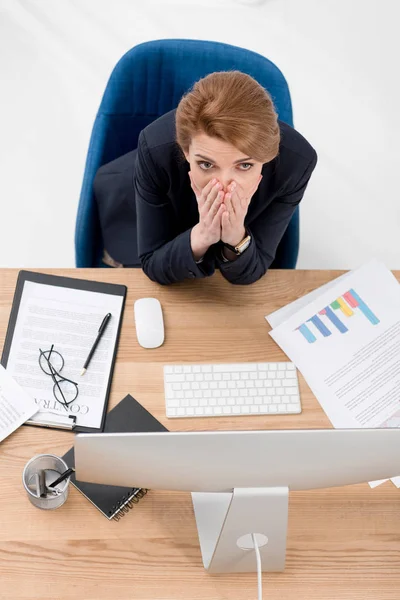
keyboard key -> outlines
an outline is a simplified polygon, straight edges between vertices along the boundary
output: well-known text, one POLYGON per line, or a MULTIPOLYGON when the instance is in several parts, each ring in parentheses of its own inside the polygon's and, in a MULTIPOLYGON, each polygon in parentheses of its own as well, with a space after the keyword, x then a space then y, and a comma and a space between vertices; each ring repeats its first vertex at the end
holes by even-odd
POLYGON ((171 383, 179 382, 183 382, 185 381, 185 377, 184 374, 168 374, 167 379, 168 382, 171 383))
POLYGON ((286 387, 290 387, 295 385, 295 383, 296 383, 294 379, 283 379, 282 384, 282 386, 286 387))
POLYGON ((286 370, 286 378, 289 379, 297 379, 297 375, 295 370, 289 371, 291 370, 286 370))
POLYGON ((177 400, 170 400, 168 404, 170 408, 172 408, 179 407, 179 401, 177 400))

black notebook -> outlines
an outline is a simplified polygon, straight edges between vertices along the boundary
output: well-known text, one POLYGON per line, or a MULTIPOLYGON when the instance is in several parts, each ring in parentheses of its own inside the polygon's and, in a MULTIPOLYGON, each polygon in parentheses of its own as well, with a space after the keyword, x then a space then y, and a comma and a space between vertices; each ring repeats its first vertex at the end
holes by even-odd
MULTIPOLYGON (((142 497, 146 494, 147 490, 136 488, 89 483, 76 480, 74 473, 71 477, 71 483, 109 519, 119 520, 142 497)), ((131 395, 127 395, 118 405, 107 414, 104 429, 104 433, 135 432, 159 432, 168 430, 139 403, 131 395)), ((73 447, 62 457, 70 468, 75 466, 74 453, 73 447)))

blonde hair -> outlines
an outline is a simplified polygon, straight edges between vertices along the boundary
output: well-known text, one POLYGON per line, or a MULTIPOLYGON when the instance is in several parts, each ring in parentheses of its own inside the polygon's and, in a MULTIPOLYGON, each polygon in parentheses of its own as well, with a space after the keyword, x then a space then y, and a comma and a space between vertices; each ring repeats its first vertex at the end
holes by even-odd
POLYGON ((227 72, 214 72, 196 82, 190 91, 183 96, 176 110, 176 139, 183 152, 187 154, 193 137, 199 132, 229 143, 246 155, 264 164, 274 159, 279 151, 280 131, 272 99, 266 90, 252 77, 239 71, 229 71, 227 72))

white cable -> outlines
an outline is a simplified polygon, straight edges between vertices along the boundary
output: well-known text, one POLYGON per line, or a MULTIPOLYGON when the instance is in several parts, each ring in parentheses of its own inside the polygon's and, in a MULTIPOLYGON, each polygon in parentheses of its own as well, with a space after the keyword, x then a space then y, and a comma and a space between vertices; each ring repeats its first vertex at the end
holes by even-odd
POLYGON ((252 539, 256 555, 257 569, 258 594, 258 600, 262 600, 262 577, 261 560, 260 553, 255 534, 254 533, 250 535, 252 535, 252 539))

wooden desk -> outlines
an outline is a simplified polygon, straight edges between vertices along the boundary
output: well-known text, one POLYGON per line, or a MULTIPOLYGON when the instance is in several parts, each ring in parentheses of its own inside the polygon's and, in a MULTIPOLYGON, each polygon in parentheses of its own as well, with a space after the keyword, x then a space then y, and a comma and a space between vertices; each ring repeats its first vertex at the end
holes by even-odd
MULTIPOLYGON (((109 522, 72 485, 67 503, 56 511, 40 511, 30 504, 23 489, 21 479, 23 466, 34 454, 46 452, 62 455, 73 443, 73 433, 29 427, 22 427, 0 445, 0 597, 5 600, 28 599, 143 600, 147 599, 246 600, 257 597, 256 574, 209 575, 203 570, 190 494, 152 491, 119 522, 109 522)), ((166 420, 164 408, 162 365, 166 363, 283 360, 285 356, 269 336, 264 315, 341 274, 337 271, 274 271, 252 286, 238 287, 227 284, 218 273, 208 280, 187 282, 171 287, 162 287, 149 281, 140 270, 72 270, 45 270, 55 274, 127 284, 128 292, 117 362, 114 374, 110 408, 129 392, 171 430, 313 428, 330 428, 330 423, 304 381, 300 381, 303 410, 302 415, 231 417, 206 419, 166 420), (163 305, 166 330, 166 342, 160 349, 144 350, 137 344, 133 322, 133 302, 142 296, 157 296, 163 305)), ((286 568, 284 573, 263 575, 264 598, 286 600, 362 599, 383 600, 400 598, 400 492, 389 482, 372 491, 367 484, 334 489, 291 493, 286 568)), ((0 342, 3 346, 18 270, 0 270, 0 342)))

